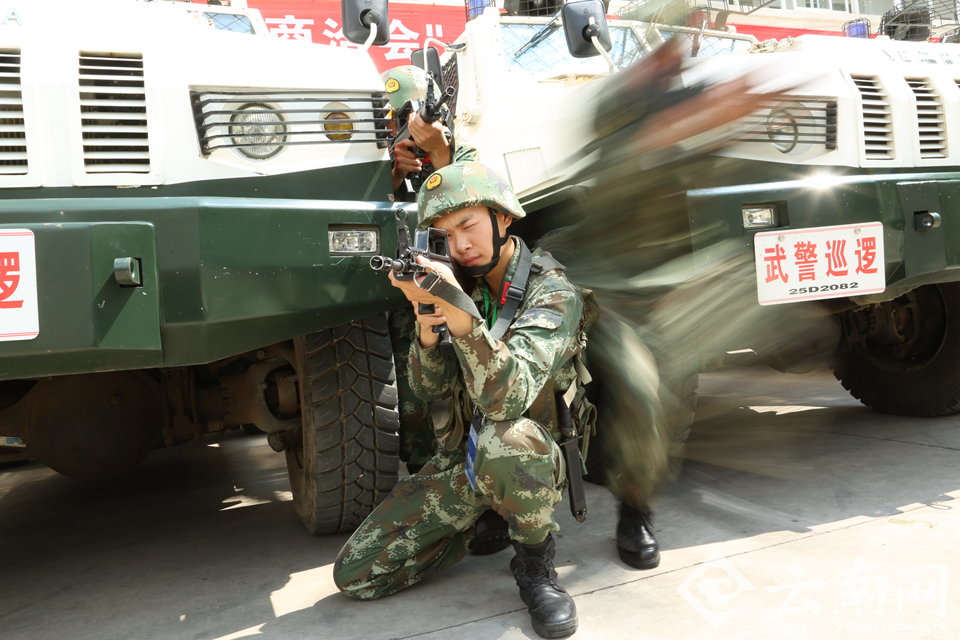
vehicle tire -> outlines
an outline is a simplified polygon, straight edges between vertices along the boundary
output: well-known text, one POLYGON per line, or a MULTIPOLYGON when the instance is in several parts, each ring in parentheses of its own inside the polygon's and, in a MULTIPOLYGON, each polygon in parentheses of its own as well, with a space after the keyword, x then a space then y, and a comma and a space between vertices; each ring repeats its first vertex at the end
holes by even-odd
POLYGON ((302 446, 286 450, 286 459, 296 509, 311 535, 319 535, 352 531, 390 491, 398 480, 399 452, 397 393, 394 366, 386 318, 380 315, 297 338, 295 344, 302 419, 302 446))
POLYGON ((960 377, 957 364, 960 359, 960 282, 923 286, 878 307, 854 310, 844 313, 845 335, 849 335, 851 326, 877 327, 866 340, 848 341, 838 349, 830 363, 835 376, 848 391, 865 405, 883 413, 919 417, 943 416, 960 412, 960 377), (879 313, 890 320, 880 323, 876 322, 879 313))

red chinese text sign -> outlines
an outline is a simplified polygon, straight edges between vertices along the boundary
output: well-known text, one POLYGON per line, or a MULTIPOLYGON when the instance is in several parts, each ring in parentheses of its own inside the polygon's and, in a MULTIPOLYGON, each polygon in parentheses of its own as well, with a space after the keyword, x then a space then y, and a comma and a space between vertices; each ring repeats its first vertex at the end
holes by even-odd
POLYGON ((791 230, 779 230, 757 233, 755 237, 755 258, 757 270, 758 300, 762 306, 810 300, 854 296, 880 292, 885 289, 885 277, 883 243, 883 226, 880 221, 861 224, 854 224, 791 230))
POLYGON ((33 232, 27 229, 0 229, 0 341, 31 340, 39 335, 39 327, 35 249, 35 240, 33 232))

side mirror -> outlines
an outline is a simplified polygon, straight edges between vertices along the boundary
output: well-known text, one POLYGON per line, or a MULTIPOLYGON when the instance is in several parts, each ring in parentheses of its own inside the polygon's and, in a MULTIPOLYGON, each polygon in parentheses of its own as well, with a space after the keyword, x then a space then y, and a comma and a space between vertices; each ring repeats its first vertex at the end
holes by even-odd
POLYGON ((574 58, 585 58, 600 55, 600 51, 594 46, 592 39, 595 36, 605 51, 610 51, 612 45, 605 17, 604 5, 601 0, 580 0, 564 4, 560 12, 569 52, 574 58))
POLYGON ((371 25, 376 25, 376 36, 372 44, 380 46, 390 42, 388 6, 387 0, 342 0, 342 6, 341 22, 344 37, 351 42, 358 44, 365 44, 371 32, 371 25))
MULTIPOLYGON (((425 49, 418 49, 411 52, 411 60, 413 65, 433 74, 437 81, 438 85, 444 84, 442 80, 441 65, 438 51, 434 46, 430 46, 425 49)), ((438 87, 442 90, 444 86, 438 87)))

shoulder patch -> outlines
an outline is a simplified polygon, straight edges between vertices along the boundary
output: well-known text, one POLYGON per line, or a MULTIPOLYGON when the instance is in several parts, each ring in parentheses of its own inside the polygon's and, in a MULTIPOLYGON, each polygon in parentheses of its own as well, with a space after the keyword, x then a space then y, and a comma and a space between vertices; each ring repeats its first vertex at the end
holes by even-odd
POLYGON ((544 308, 533 308, 520 315, 511 325, 511 330, 527 327, 535 327, 554 330, 560 327, 563 321, 563 315, 555 310, 544 308))
POLYGON ((428 179, 426 183, 426 188, 429 190, 433 190, 441 184, 442 180, 442 176, 438 173, 433 173, 428 179))
POLYGON ((386 82, 385 88, 388 93, 393 93, 399 90, 400 86, 399 82, 395 78, 391 78, 386 82))

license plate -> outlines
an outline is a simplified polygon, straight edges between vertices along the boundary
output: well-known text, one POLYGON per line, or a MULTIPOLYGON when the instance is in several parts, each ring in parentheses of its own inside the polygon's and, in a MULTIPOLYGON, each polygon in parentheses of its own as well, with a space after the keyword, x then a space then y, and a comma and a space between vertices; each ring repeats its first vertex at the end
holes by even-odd
POLYGON ((866 223, 757 233, 755 237, 755 256, 757 271, 758 299, 761 306, 811 300, 854 296, 882 292, 885 288, 885 278, 883 244, 883 226, 881 222, 866 223))
POLYGON ((14 447, 19 448, 25 448, 26 446, 24 442, 18 438, 10 436, 0 436, 0 446, 14 447))
POLYGON ((0 229, 0 341, 30 340, 37 337, 39 331, 35 250, 34 233, 27 229, 0 229))

